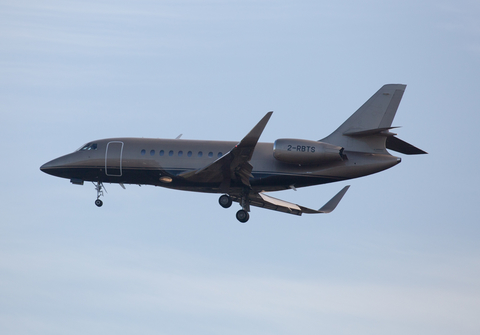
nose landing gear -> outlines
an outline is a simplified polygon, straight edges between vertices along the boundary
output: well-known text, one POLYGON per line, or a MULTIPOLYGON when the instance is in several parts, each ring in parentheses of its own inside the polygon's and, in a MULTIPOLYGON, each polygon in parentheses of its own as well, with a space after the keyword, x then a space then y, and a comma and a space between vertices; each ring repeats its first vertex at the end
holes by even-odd
POLYGON ((104 195, 103 192, 103 190, 107 191, 106 190, 102 182, 93 182, 93 183, 97 192, 97 199, 95 200, 95 204, 97 207, 101 207, 103 205, 103 201, 99 199, 100 197, 104 195))

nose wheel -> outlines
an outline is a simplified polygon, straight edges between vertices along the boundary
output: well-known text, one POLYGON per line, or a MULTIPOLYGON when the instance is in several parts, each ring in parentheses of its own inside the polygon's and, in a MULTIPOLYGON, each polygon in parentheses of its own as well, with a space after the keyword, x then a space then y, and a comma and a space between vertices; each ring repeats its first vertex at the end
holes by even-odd
POLYGON ((97 207, 101 207, 103 205, 103 201, 99 199, 97 199, 96 201, 95 199, 95 204, 97 207))

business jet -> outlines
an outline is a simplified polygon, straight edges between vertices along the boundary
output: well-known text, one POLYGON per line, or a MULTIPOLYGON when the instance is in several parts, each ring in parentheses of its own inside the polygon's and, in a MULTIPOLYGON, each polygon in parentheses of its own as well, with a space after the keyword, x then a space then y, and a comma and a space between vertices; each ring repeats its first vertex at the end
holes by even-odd
POLYGON ((242 207, 235 215, 242 224, 249 220, 250 207, 254 206, 296 215, 332 212, 349 189, 347 185, 320 209, 312 209, 275 198, 265 193, 347 180, 373 174, 394 166, 401 162, 401 158, 393 156, 386 149, 406 154, 426 154, 426 152, 398 138, 391 130, 398 127, 391 126, 406 87, 400 84, 389 84, 381 88, 337 129, 328 136, 318 141, 303 139, 281 138, 272 143, 257 142, 273 112, 268 112, 240 142, 173 139, 120 138, 101 139, 89 142, 74 152, 50 161, 40 167, 41 171, 57 177, 70 179, 72 184, 83 185, 86 180, 94 183, 97 194, 96 205, 101 208, 104 183, 115 183, 125 188, 124 184, 152 185, 188 191, 220 193, 219 204, 228 209, 235 201, 242 207))

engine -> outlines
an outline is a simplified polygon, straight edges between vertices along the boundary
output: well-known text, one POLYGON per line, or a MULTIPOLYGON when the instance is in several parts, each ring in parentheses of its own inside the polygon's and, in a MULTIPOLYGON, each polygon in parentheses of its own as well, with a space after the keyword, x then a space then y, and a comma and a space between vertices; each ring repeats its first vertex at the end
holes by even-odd
POLYGON ((278 139, 274 142, 273 151, 274 158, 285 163, 301 165, 315 165, 330 162, 343 160, 343 148, 338 146, 322 142, 298 139, 278 139))

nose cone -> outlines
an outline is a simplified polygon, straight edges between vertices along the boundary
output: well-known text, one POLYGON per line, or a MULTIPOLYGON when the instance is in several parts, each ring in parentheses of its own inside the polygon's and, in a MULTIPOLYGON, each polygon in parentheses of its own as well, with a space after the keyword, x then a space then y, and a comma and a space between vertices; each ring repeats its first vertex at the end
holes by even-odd
POLYGON ((42 165, 40 168, 41 171, 51 175, 55 175, 55 172, 54 172, 58 167, 59 169, 59 163, 58 165, 56 161, 59 159, 54 159, 42 165))
POLYGON ((63 174, 65 169, 68 165, 69 161, 66 156, 62 156, 62 157, 57 158, 46 163, 41 166, 40 169, 41 171, 54 176, 63 177, 63 174))
POLYGON ((44 164, 40 167, 40 170, 43 172, 48 173, 48 171, 52 169, 55 166, 51 163, 53 162, 52 161, 48 162, 44 164))

